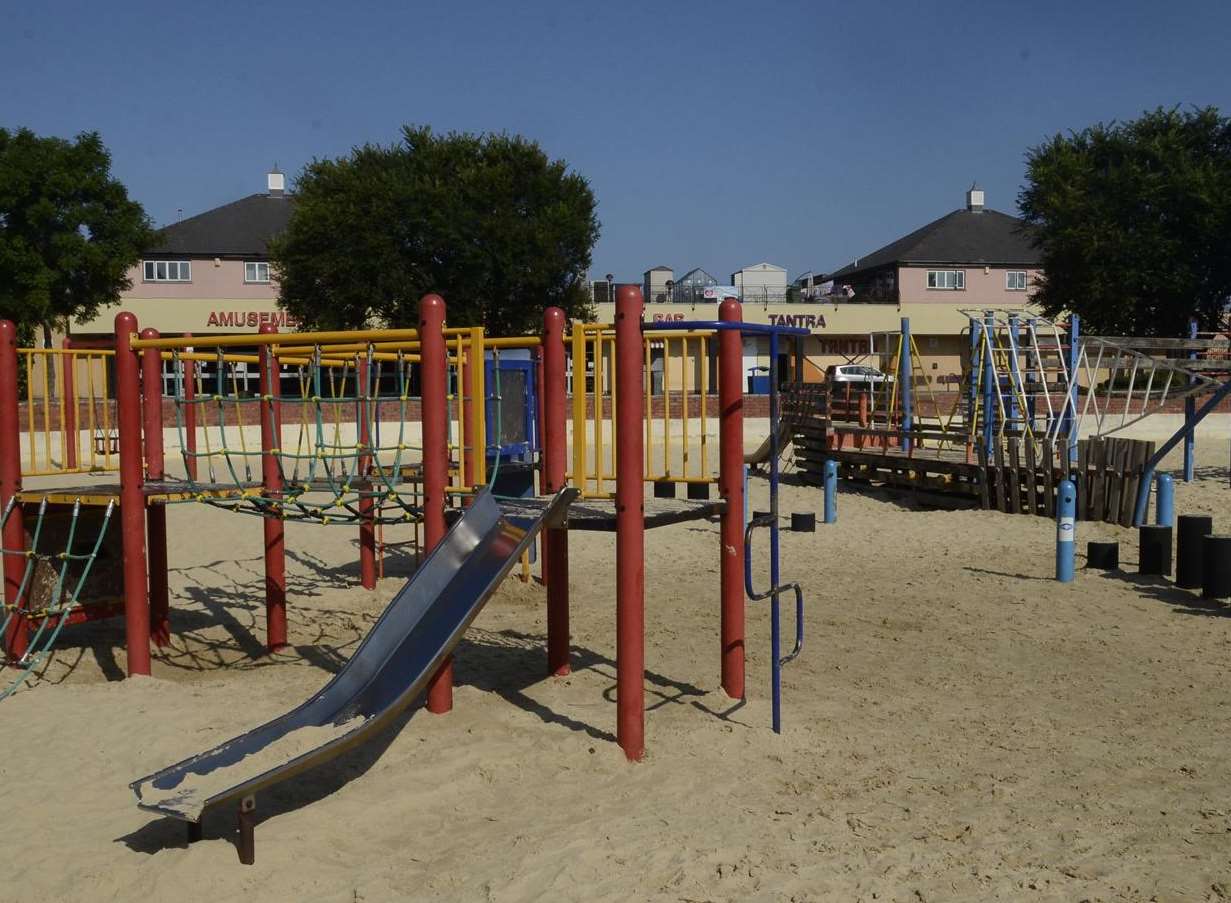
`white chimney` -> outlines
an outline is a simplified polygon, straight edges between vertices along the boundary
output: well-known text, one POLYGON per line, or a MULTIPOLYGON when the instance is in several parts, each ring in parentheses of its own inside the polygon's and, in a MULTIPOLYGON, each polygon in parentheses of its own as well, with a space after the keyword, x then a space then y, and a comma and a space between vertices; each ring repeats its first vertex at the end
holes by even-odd
POLYGON ((272 196, 281 196, 284 192, 285 183, 283 174, 275 166, 267 175, 267 181, 268 193, 272 196))
POLYGON ((966 194, 966 207, 968 211, 982 211, 984 207, 984 191, 976 185, 978 184, 973 182, 971 187, 966 194))

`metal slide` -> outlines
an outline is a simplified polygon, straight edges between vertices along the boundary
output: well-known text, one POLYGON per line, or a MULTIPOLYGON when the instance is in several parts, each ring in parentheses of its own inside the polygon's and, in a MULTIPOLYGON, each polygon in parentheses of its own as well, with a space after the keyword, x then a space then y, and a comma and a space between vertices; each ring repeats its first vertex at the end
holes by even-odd
POLYGON ((216 747, 131 783, 141 808, 198 824, 205 810, 233 801, 243 801, 242 812, 253 808, 252 795, 318 765, 375 736, 416 699, 444 659, 452 652, 482 607, 541 529, 561 525, 577 490, 565 489, 553 496, 533 520, 517 522, 505 517, 494 496, 482 491, 424 563, 397 594, 347 664, 322 690, 296 709, 216 747))

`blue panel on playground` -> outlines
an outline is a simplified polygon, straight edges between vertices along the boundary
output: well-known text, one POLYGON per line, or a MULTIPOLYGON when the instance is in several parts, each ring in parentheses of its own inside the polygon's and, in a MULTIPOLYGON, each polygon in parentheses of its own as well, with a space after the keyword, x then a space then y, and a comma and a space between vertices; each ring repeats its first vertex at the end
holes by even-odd
POLYGON ((537 417, 536 366, 528 349, 510 349, 499 353, 487 352, 485 359, 485 376, 487 396, 485 405, 487 440, 486 456, 490 460, 499 457, 502 462, 516 461, 531 462, 539 446, 537 431, 537 417))

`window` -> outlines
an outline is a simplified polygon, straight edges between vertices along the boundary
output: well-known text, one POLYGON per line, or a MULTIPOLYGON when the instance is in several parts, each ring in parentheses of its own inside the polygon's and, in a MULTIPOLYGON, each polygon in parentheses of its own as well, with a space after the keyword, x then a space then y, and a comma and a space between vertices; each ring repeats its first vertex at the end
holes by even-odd
POLYGON ((190 261, 154 261, 148 260, 143 262, 143 277, 146 282, 187 282, 191 280, 190 261))
POLYGON ((245 262, 245 274, 244 281, 247 283, 267 283, 270 281, 269 274, 269 264, 266 262, 245 262))
POLYGON ((927 274, 927 289, 948 290, 965 290, 965 275, 964 270, 930 270, 927 274))
POLYGON ((1025 291, 1027 287, 1027 275, 1025 271, 1008 271, 1006 274, 1006 290, 1013 291, 1025 291))

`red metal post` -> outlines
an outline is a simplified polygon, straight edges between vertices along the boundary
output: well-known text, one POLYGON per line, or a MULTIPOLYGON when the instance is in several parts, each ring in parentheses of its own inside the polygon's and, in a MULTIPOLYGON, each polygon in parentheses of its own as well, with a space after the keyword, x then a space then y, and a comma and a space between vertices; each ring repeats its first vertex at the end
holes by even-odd
MULTIPOLYGON (((438 294, 427 294, 420 300, 419 334, 421 370, 421 418, 423 451, 424 555, 429 554, 443 538, 446 532, 444 512, 448 462, 447 432, 447 356, 444 336, 445 302, 438 294)), ((452 709, 453 664, 451 655, 442 664, 429 683, 427 691, 427 710, 438 715, 452 709)))
MULTIPOLYGON (((543 493, 551 495, 566 487, 567 433, 565 353, 563 338, 565 315, 563 309, 551 307, 545 310, 542 343, 542 391, 540 395, 543 429, 541 436, 543 465, 541 471, 543 493)), ((562 676, 570 672, 569 649, 569 566, 568 533, 567 528, 549 528, 544 534, 542 571, 547 592, 547 650, 549 674, 562 676)))
MULTIPOLYGON (((267 630, 267 648, 272 653, 287 646, 285 555, 285 527, 280 506, 267 509, 263 519, 267 630)), ((259 390, 262 397, 261 408, 262 467, 263 491, 267 499, 280 500, 282 492, 282 475, 276 455, 281 446, 280 389, 280 365, 268 345, 260 348, 259 390)), ((277 326, 265 323, 259 330, 262 334, 278 333, 277 326)))
MULTIPOLYGON (((379 414, 372 409, 370 398, 373 393, 369 384, 370 374, 369 362, 365 356, 358 361, 357 374, 358 418, 357 429, 358 441, 363 450, 359 456, 358 464, 362 486, 366 485, 368 491, 375 491, 376 482, 371 473, 372 457, 369 451, 372 441, 371 418, 379 414)), ((370 590, 376 588, 376 564, 375 503, 372 497, 359 500, 360 519, 359 532, 361 582, 363 587, 370 590)))
POLYGON ((632 286, 623 286, 617 291, 615 314, 616 395, 619 400, 616 412, 616 546, 617 566, 617 740, 629 759, 638 762, 644 755, 644 353, 642 330, 643 300, 641 290, 632 286))
MULTIPOLYGON (((196 396, 196 360, 183 360, 184 400, 185 448, 185 464, 188 477, 195 482, 198 478, 197 453, 197 406, 195 402, 196 396)), ((190 337, 192 333, 184 333, 184 337, 190 337)))
MULTIPOLYGON (((150 636, 159 647, 166 645, 170 639, 169 616, 168 563, 166 525, 166 510, 164 505, 146 505, 147 552, 149 580, 150 636)), ((165 457, 164 453, 161 364, 161 351, 156 348, 145 348, 141 353, 142 396, 145 463, 145 480, 152 482, 163 481, 165 474, 165 457)), ((145 328, 140 334, 142 339, 157 339, 160 333, 154 328, 145 328)))
MULTIPOLYGON (((6 509, 9 503, 21 490, 21 458, 18 377, 17 334, 15 323, 0 319, 0 512, 6 509)), ((11 606, 29 602, 18 598, 27 562, 18 554, 4 554, 3 559, 4 601, 11 606)), ((17 662, 26 653, 28 646, 28 621, 20 615, 10 619, 3 641, 8 662, 17 662)), ((11 551, 24 550, 26 546, 23 516, 20 503, 16 503, 0 538, 4 548, 11 551)))
MULTIPOLYGON (((720 331, 718 362, 719 371, 720 451, 719 494, 726 501, 720 522, 720 565, 721 609, 720 628, 721 676, 723 689, 730 698, 743 699, 745 695, 745 600, 743 580, 744 506, 742 335, 737 329, 720 331)), ((733 299, 726 299, 719 305, 719 319, 728 322, 742 322, 741 305, 733 299)))
MULTIPOLYGON (((79 438, 77 426, 77 401, 75 389, 75 357, 68 353, 61 355, 62 368, 61 395, 64 401, 63 409, 64 417, 62 424, 62 442, 66 466, 70 471, 78 467, 78 452, 79 438)), ((62 349, 68 351, 72 346, 72 338, 65 336, 62 341, 62 349)))
MULTIPOLYGON (((722 330, 718 338, 719 495, 727 501, 719 529, 720 550, 719 573, 721 600, 720 647, 723 665, 723 690, 732 699, 744 699, 744 379, 744 340, 738 330, 722 330)), ((743 317, 739 301, 728 298, 718 307, 718 319, 728 322, 741 322, 743 317)))
POLYGON ((126 645, 129 675, 150 675, 150 608, 148 592, 145 544, 145 501, 143 489, 142 433, 142 412, 139 357, 130 346, 137 329, 137 318, 129 312, 119 312, 115 319, 115 388, 119 442, 120 512, 123 554, 126 645))

